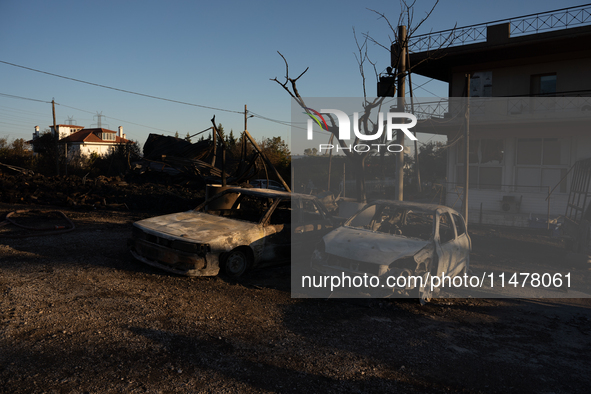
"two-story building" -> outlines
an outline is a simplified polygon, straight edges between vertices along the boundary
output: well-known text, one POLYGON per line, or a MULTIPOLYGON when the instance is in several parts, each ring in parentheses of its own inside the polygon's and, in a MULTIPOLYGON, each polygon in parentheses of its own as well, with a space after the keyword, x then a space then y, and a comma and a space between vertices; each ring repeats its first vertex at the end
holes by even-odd
POLYGON ((449 98, 435 102, 424 100, 416 105, 421 120, 414 130, 447 135, 447 175, 445 204, 459 208, 462 202, 466 170, 465 127, 469 123, 469 222, 475 222, 521 226, 531 225, 536 218, 544 221, 565 214, 573 175, 572 168, 577 160, 591 158, 591 31, 591 7, 588 5, 419 36, 410 43, 410 65, 413 73, 449 83, 449 98), (466 98, 468 85, 470 100, 466 98))
MULTIPOLYGON (((89 155, 95 153, 101 156, 107 154, 116 146, 120 144, 129 143, 130 141, 123 132, 123 127, 119 125, 118 132, 102 128, 84 128, 80 126, 68 125, 56 125, 55 128, 59 134, 59 143, 66 146, 69 157, 80 154, 85 155, 89 155)), ((39 130, 39 126, 36 126, 33 135, 33 141, 40 137, 39 130)), ((54 127, 50 126, 51 133, 55 135, 54 127)))

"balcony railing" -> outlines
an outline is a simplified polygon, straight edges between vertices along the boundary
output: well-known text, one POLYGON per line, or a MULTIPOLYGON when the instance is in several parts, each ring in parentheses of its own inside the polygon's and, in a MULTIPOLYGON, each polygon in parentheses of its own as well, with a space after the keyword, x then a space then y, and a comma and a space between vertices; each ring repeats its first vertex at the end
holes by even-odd
MULTIPOLYGON (((586 117, 591 116, 591 91, 559 92, 551 94, 508 97, 486 97, 480 98, 476 97, 470 99, 470 116, 476 120, 480 118, 485 121, 487 116, 500 117, 531 116, 539 116, 543 114, 553 117, 572 116, 574 112, 586 117)), ((407 98, 405 112, 414 113, 418 120, 435 119, 443 119, 450 120, 457 117, 458 121, 462 121, 466 110, 466 98, 443 98, 434 100, 416 99, 412 105, 407 98)))
POLYGON ((560 9, 546 12, 499 20, 431 33, 416 36, 411 38, 409 44, 409 48, 411 52, 420 52, 453 46, 460 46, 470 43, 485 42, 487 38, 487 27, 490 26, 509 22, 511 25, 511 36, 521 36, 546 31, 566 29, 577 26, 587 25, 591 24, 591 4, 560 9))

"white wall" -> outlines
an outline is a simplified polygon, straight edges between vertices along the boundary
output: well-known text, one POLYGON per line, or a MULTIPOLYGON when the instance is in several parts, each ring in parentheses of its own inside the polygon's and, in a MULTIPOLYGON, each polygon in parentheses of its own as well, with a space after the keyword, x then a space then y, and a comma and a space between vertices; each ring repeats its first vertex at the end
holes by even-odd
POLYGON ((88 156, 94 152, 96 152, 99 156, 103 156, 107 154, 114 148, 114 144, 102 143, 83 143, 85 144, 77 143, 69 144, 68 149, 69 154, 75 154, 79 153, 83 155, 87 155, 88 156))

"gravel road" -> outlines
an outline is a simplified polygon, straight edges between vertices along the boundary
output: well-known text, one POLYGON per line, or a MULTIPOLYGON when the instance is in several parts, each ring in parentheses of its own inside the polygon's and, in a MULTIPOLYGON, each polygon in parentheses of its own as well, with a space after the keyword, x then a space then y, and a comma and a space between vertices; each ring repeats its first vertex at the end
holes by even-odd
MULTIPOLYGON (((135 261, 125 247, 132 222, 155 214, 111 211, 63 210, 77 227, 68 233, 34 237, 20 237, 28 232, 8 226, 0 227, 0 392, 7 393, 333 393, 443 392, 490 393, 565 393, 588 392, 591 382, 591 302, 587 299, 522 300, 508 299, 438 299, 422 307, 416 300, 342 299, 291 299, 290 294, 290 269, 286 266, 251 272, 236 282, 222 277, 190 278, 171 275, 135 261)), ((522 231, 479 228, 471 232, 474 245, 472 265, 494 264, 507 267, 534 258, 549 266, 563 258, 564 251, 556 240, 522 231)), ((22 220, 59 222, 60 218, 40 213, 22 220)), ((590 279, 587 267, 572 268, 578 278, 590 279)), ((0 204, 1 213, 24 207, 0 204)))

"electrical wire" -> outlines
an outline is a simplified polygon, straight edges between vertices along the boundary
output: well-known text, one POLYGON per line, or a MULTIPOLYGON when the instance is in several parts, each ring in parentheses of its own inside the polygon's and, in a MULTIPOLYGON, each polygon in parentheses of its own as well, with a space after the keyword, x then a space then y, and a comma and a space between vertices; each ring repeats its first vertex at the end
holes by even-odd
POLYGON ((202 105, 176 100, 146 94, 113 87, 108 86, 77 79, 56 74, 32 68, 0 60, 0 63, 44 74, 57 77, 64 79, 86 84, 94 86, 117 91, 140 96, 171 102, 191 106, 219 111, 242 114, 244 112, 213 107, 202 105))

